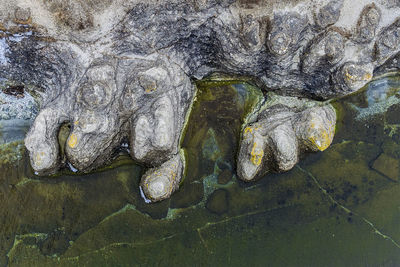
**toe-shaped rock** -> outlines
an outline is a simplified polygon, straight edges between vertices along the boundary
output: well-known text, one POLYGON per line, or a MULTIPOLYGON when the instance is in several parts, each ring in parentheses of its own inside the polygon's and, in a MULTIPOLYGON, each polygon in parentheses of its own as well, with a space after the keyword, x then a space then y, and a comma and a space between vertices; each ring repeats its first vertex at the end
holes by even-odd
POLYGON ((240 144, 238 160, 237 172, 240 179, 247 181, 253 180, 259 176, 261 170, 264 169, 263 173, 268 171, 263 167, 265 159, 264 155, 265 145, 265 139, 260 132, 260 128, 255 125, 250 125, 244 129, 242 136, 242 140, 240 144))
POLYGON ((179 153, 169 160, 163 163, 161 166, 150 169, 143 175, 140 186, 141 191, 144 193, 144 197, 152 202, 157 202, 169 198, 173 192, 179 188, 179 184, 183 174, 184 164, 183 158, 179 153))
POLYGON ((59 167, 59 147, 57 137, 59 127, 61 123, 67 119, 59 109, 55 108, 46 108, 39 113, 25 139, 25 145, 30 154, 30 159, 32 167, 39 175, 44 175, 56 172, 59 167))
POLYGON ((285 123, 278 126, 272 130, 270 134, 270 144, 272 153, 275 160, 277 171, 287 171, 293 168, 298 161, 298 145, 296 136, 294 131, 290 123, 285 123))

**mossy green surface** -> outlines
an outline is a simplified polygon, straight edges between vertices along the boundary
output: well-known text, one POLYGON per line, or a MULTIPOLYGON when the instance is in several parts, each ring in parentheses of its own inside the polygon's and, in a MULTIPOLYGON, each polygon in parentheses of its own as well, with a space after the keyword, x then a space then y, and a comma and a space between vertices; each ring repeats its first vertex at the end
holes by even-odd
POLYGON ((116 162, 111 167, 86 175, 62 175, 50 178, 38 178, 31 174, 26 155, 14 163, 1 165, 0 208, 4 215, 0 219, 0 261, 13 266, 244 266, 400 266, 400 184, 386 177, 372 168, 374 162, 384 152, 397 161, 397 128, 389 128, 386 114, 377 114, 365 120, 355 120, 357 113, 356 105, 366 108, 365 96, 341 99, 334 104, 338 111, 338 125, 333 145, 324 152, 306 155, 296 167, 287 173, 269 175, 255 182, 245 183, 237 180, 235 173, 235 158, 241 125, 248 112, 260 101, 261 93, 245 93, 250 89, 244 84, 213 82, 199 87, 182 145, 187 156, 187 174, 179 190, 169 200, 149 205, 141 199, 138 186, 143 169, 122 157, 123 164, 116 162), (210 209, 210 200, 217 211, 210 209), (228 178, 219 178, 222 174, 228 178))

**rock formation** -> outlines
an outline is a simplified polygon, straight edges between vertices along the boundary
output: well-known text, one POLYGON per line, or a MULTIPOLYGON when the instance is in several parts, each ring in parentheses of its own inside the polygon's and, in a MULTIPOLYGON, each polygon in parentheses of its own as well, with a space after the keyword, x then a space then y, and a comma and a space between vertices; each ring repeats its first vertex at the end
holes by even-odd
MULTIPOLYGON (((269 1, 222 0, 160 1, 127 0, 111 1, 107 0, 85 1, 81 0, 53 1, 1 0, 0 29, 0 76, 2 80, 26 86, 41 94, 41 108, 25 141, 30 154, 32 166, 38 174, 43 175, 56 172, 60 167, 60 156, 57 135, 61 124, 70 122, 71 128, 65 151, 69 164, 83 172, 88 172, 112 159, 115 148, 128 140, 131 157, 151 168, 143 177, 142 190, 151 201, 166 199, 177 188, 183 172, 184 160, 179 152, 179 144, 187 115, 195 93, 191 78, 200 79, 214 72, 251 76, 262 89, 282 95, 325 100, 355 92, 373 78, 376 69, 380 74, 388 70, 398 70, 400 66, 396 58, 400 50, 400 4, 391 0, 371 1, 367 0, 269 1)), ((244 130, 238 162, 238 174, 244 180, 252 179, 271 169, 281 171, 291 169, 303 150, 323 150, 330 144, 333 134, 335 115, 331 107, 291 108, 280 105, 266 109, 244 130)))
POLYGON ((237 168, 238 176, 243 180, 250 181, 262 176, 271 171, 280 172, 287 171, 293 168, 298 161, 302 152, 311 151, 322 151, 329 147, 333 139, 336 122, 336 115, 335 111, 331 105, 317 106, 315 102, 305 101, 285 97, 278 100, 282 103, 277 103, 266 105, 265 109, 258 114, 256 121, 246 125, 243 131, 237 163, 237 168), (308 107, 307 102, 309 104, 314 103, 314 106, 308 107))

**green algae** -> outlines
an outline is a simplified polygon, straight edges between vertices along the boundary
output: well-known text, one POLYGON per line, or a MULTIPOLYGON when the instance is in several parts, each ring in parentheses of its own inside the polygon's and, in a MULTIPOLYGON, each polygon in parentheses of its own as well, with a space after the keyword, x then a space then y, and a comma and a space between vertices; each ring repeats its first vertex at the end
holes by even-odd
POLYGON ((0 222, 0 243, 3 260, 7 258, 9 266, 172 266, 244 266, 396 266, 400 264, 400 212, 400 184, 389 179, 371 167, 382 152, 399 161, 397 127, 388 132, 387 125, 395 125, 396 104, 384 114, 373 114, 363 120, 355 120, 358 111, 354 106, 368 108, 365 96, 359 95, 337 100, 334 104, 338 111, 338 125, 333 145, 322 153, 309 154, 292 170, 286 173, 269 175, 256 182, 246 183, 237 180, 235 174, 235 158, 240 130, 244 121, 262 100, 261 92, 247 94, 250 84, 237 84, 237 79, 226 82, 213 80, 199 85, 197 96, 193 104, 182 145, 187 163, 186 176, 179 190, 168 200, 150 205, 143 202, 137 189, 143 169, 127 160, 94 173, 83 175, 64 174, 53 178, 41 178, 30 176, 26 166, 27 158, 23 157, 16 162, 2 165, 3 172, 0 177, 6 186, 0 187, 0 209, 7 215, 0 222))

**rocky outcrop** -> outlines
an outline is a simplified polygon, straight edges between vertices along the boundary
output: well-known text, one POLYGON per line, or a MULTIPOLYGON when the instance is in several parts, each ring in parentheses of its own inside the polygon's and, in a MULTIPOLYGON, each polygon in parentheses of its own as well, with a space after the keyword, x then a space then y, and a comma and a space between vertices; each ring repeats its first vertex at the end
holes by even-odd
POLYGON ((239 178, 245 181, 250 181, 262 176, 269 172, 281 172, 291 170, 299 160, 300 155, 308 151, 322 151, 329 147, 333 139, 336 122, 336 114, 334 108, 329 105, 308 107, 304 101, 295 100, 288 98, 284 98, 281 102, 289 104, 294 102, 296 106, 292 107, 282 104, 274 104, 259 113, 255 122, 250 123, 243 129, 237 164, 239 178))
MULTIPOLYGON (((56 172, 61 165, 57 135, 60 125, 68 121, 72 126, 65 150, 68 162, 81 171, 87 172, 111 160, 114 149, 129 139, 130 153, 135 160, 155 169, 162 169, 177 157, 184 123, 195 91, 190 78, 200 79, 214 72, 221 72, 251 76, 261 88, 283 95, 305 97, 322 100, 353 93, 372 79, 375 70, 399 54, 399 25, 400 7, 391 1, 382 0, 378 2, 357 0, 313 1, 212 1, 143 1, 139 0, 117 1, 45 1, 39 2, 2 0, 0 55, 0 77, 14 82, 32 86, 43 92, 41 109, 25 141, 30 154, 32 167, 41 175, 56 172)), ((278 113, 277 106, 259 117, 260 127, 265 130, 259 137, 263 145, 257 148, 258 154, 267 149, 276 153, 276 170, 290 169, 302 150, 323 147, 330 143, 334 118, 333 111, 329 107, 299 111, 281 109, 278 113), (311 133, 313 120, 319 122, 317 130, 311 133), (276 128, 264 124, 271 121, 279 122, 276 128), (322 131, 327 131, 329 138, 321 138, 322 131), (280 121, 280 116, 284 117, 288 122, 280 121), (314 136, 314 145, 308 141, 314 136)), ((167 179, 171 184, 164 187, 176 189, 175 181, 180 181, 184 163, 173 168, 177 175, 175 179, 167 179)), ((241 176, 245 179, 253 178, 264 171, 258 170, 241 176)), ((144 190, 150 200, 161 200, 170 194, 164 194, 159 198, 144 190)), ((239 158, 239 172, 244 167, 239 158)))

